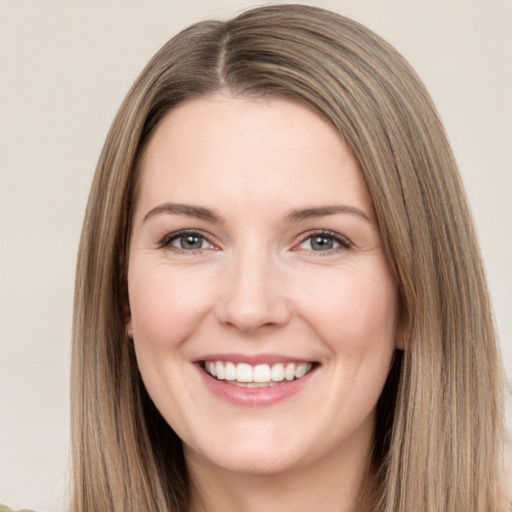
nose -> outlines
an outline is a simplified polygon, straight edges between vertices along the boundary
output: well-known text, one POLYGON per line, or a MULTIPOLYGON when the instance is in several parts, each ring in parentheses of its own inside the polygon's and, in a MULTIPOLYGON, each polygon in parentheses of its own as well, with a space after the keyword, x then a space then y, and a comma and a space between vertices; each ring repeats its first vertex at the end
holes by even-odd
POLYGON ((289 321, 291 314, 291 305, 286 297, 286 287, 283 270, 271 255, 258 254, 259 251, 252 251, 246 250, 233 257, 228 266, 219 290, 219 298, 216 305, 216 312, 218 320, 223 324, 247 334, 284 326, 289 321))

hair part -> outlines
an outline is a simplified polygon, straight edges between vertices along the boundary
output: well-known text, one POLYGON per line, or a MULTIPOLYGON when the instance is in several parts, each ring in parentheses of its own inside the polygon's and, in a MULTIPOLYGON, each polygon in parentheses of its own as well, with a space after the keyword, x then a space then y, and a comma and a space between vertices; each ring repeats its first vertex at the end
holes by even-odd
POLYGON ((132 345, 126 335, 127 299, 126 269, 132 215, 146 146, 159 123, 178 104, 221 91, 248 98, 282 98, 306 105, 336 127, 359 160, 374 204, 383 242, 400 293, 405 351, 398 353, 377 408, 377 421, 371 465, 373 476, 370 509, 381 512, 498 511, 499 453, 502 437, 501 370, 485 277, 465 195, 444 130, 428 93, 410 66, 390 45, 356 22, 322 9, 299 5, 257 7, 227 22, 212 21, 195 24, 169 41, 148 64, 127 95, 113 123, 100 156, 87 207, 78 258, 73 336, 72 393, 72 428, 75 512, 186 511, 190 492, 180 440, 155 409, 142 383, 132 345))

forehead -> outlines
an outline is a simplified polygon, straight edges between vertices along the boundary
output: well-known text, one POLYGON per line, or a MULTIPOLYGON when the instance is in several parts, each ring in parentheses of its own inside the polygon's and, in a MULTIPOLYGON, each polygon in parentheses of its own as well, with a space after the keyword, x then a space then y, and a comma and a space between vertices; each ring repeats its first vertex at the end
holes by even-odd
POLYGON ((295 207, 294 203, 333 202, 354 201, 371 210, 371 201, 361 169, 352 152, 335 128, 307 107, 282 99, 250 99, 217 94, 183 103, 166 116, 155 131, 146 149, 142 170, 140 201, 150 203, 166 200, 181 201, 200 201, 214 207, 243 198, 247 202, 262 206, 276 199, 284 206, 295 207))

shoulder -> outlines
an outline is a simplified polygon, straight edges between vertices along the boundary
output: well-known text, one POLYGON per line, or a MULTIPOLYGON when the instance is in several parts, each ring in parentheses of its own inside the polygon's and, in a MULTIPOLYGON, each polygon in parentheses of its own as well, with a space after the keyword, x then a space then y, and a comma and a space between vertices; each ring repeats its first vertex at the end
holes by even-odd
POLYGON ((17 511, 13 510, 5 505, 4 505, 0 503, 0 512, 33 512, 33 511, 26 509, 21 509, 17 511))

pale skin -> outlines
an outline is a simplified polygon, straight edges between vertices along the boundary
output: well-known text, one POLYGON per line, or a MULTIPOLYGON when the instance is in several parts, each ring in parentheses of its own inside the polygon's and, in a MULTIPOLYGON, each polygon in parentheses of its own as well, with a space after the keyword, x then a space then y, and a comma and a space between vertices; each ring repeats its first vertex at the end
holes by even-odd
POLYGON ((184 442, 185 457, 193 485, 191 512, 215 512, 276 510, 297 512, 314 510, 350 512, 367 469, 376 408, 397 345, 399 322, 397 290, 384 251, 369 192, 356 158, 334 128, 309 109, 284 100, 252 100, 219 93, 182 104, 165 117, 149 142, 143 163, 141 186, 134 213, 129 256, 128 283, 131 316, 128 323, 143 380, 158 410, 184 442), (296 360, 311 363, 313 370, 301 381, 276 384, 296 391, 266 404, 254 390, 255 403, 247 404, 225 399, 234 388, 206 374, 203 366, 211 353, 216 359, 249 358, 296 360))

